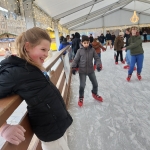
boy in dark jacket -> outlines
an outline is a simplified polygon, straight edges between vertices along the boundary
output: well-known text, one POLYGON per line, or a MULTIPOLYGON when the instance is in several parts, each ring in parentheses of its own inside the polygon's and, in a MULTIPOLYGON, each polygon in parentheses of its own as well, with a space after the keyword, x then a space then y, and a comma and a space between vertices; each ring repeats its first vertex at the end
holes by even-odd
POLYGON ((86 76, 88 76, 92 83, 93 87, 92 92, 92 96, 97 100, 102 102, 103 101, 102 97, 97 94, 98 89, 98 85, 94 71, 93 66, 93 58, 95 59, 97 67, 97 70, 100 71, 101 69, 101 60, 94 49, 90 46, 89 45, 89 40, 88 36, 82 36, 82 40, 81 42, 82 44, 80 49, 78 50, 74 60, 72 64, 72 73, 75 75, 77 65, 79 65, 79 75, 80 81, 79 98, 78 105, 81 107, 83 105, 84 91, 85 86, 86 82, 86 76))
POLYGON ((106 51, 107 49, 108 43, 110 45, 110 49, 112 49, 112 44, 111 46, 112 43, 111 42, 112 38, 111 35, 109 31, 108 30, 105 38, 106 38, 106 51))
POLYGON ((80 37, 80 35, 77 31, 75 34, 75 37, 72 41, 72 50, 74 54, 74 58, 76 54, 78 49, 80 48, 80 40, 81 42, 80 37))

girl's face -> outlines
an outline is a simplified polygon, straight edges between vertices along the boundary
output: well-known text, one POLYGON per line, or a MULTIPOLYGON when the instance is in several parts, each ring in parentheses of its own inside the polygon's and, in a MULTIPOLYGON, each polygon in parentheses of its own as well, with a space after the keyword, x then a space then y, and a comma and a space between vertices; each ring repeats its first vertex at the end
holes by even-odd
POLYGON ((133 36, 135 36, 137 32, 137 29, 135 28, 133 28, 132 31, 131 31, 133 36))
POLYGON ((34 47, 33 48, 29 42, 28 42, 25 44, 26 50, 29 56, 32 60, 33 61, 40 66, 42 66, 44 62, 45 59, 47 58, 49 49, 50 49, 50 42, 47 40, 42 40, 39 45, 38 45, 34 47))

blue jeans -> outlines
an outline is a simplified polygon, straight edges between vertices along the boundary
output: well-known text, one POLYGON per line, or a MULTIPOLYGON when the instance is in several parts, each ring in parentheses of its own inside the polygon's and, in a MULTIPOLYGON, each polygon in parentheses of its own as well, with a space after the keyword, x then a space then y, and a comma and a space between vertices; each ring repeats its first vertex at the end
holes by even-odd
POLYGON ((131 66, 130 65, 131 61, 131 57, 130 50, 127 50, 126 55, 126 59, 127 65, 131 66))
MULTIPOLYGON (((101 57, 101 53, 97 53, 97 54, 99 57, 100 59, 101 57)), ((94 65, 96 65, 96 61, 94 61, 94 65)))
POLYGON ((128 73, 130 76, 133 72, 135 64, 137 64, 137 73, 140 74, 142 70, 144 57, 144 54, 139 54, 137 55, 131 55, 131 60, 130 67, 128 73))

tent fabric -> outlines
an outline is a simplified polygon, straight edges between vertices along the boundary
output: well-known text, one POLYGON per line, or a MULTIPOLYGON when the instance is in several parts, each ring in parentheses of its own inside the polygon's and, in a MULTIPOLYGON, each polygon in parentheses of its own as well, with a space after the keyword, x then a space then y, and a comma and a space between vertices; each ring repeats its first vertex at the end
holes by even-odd
MULTIPOLYGON (((89 24, 94 21, 94 24, 99 24, 99 22, 101 22, 99 26, 96 26, 97 27, 95 28, 102 27, 107 27, 112 26, 111 21, 107 24, 107 19, 105 20, 109 15, 112 19, 111 15, 115 14, 115 16, 120 17, 120 12, 123 16, 121 17, 128 16, 124 19, 128 19, 126 25, 132 25, 131 21, 130 23, 130 18, 132 17, 134 9, 135 11, 136 9, 138 15, 142 21, 137 23, 141 24, 145 24, 149 22, 150 22, 147 18, 145 18, 150 16, 150 0, 135 0, 137 1, 131 0, 81 0, 72 1, 68 0, 42 0, 44 1, 39 0, 35 0, 34 3, 37 5, 54 19, 59 20, 60 24, 64 26, 70 30, 82 29, 93 28, 96 27, 91 25, 89 24), (104 18, 104 20, 102 19, 100 18, 104 18), (121 12, 119 11, 122 10, 121 12)), ((119 26, 121 25, 119 21, 117 20, 118 23, 114 26, 119 26)), ((113 15, 114 19, 117 19, 114 17, 113 15)))

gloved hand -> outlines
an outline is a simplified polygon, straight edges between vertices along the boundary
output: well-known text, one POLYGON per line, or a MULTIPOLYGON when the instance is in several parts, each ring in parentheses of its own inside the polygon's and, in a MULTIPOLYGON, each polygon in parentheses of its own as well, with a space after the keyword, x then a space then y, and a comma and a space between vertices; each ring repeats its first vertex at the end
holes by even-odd
POLYGON ((97 71, 100 72, 102 69, 102 67, 97 67, 97 71))
POLYGON ((103 48, 102 50, 103 52, 106 51, 106 48, 103 48))
POLYGON ((0 129, 0 135, 7 141, 15 145, 19 145, 21 142, 25 140, 24 133, 26 131, 22 126, 18 125, 12 125, 7 124, 3 125, 0 129))
POLYGON ((76 74, 76 69, 74 67, 72 70, 72 74, 76 75, 74 74, 76 74))

